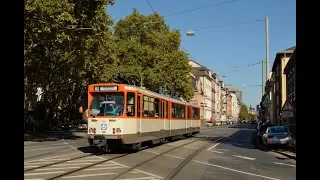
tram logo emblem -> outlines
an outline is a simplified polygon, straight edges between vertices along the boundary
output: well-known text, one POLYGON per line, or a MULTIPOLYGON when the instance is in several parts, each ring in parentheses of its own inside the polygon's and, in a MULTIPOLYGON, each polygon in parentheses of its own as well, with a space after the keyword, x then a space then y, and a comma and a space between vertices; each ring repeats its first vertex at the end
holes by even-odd
POLYGON ((107 128, 107 124, 101 124, 101 130, 106 130, 107 128))

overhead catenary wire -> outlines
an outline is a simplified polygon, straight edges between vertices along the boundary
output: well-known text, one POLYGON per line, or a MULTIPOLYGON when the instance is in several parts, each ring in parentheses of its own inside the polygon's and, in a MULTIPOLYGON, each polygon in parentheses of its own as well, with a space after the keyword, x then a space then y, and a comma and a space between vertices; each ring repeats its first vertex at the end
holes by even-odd
MULTIPOLYGON (((180 44, 181 49, 187 53, 188 53, 191 58, 194 59, 190 53, 181 45, 180 44)), ((155 13, 154 9, 148 0, 145 1, 148 3, 148 4, 151 10, 155 13)))
POLYGON ((239 71, 240 70, 246 69, 253 66, 260 64, 262 63, 260 62, 256 63, 247 65, 244 67, 231 71, 230 71, 226 73, 224 73, 224 75, 239 71))
POLYGON ((197 8, 186 10, 179 12, 174 13, 166 15, 163 17, 167 17, 176 15, 185 13, 199 10, 212 7, 215 6, 223 5, 224 4, 234 2, 238 0, 228 0, 230 1, 225 1, 220 3, 214 4, 209 5, 197 8))
MULTIPOLYGON (((245 21, 237 23, 229 24, 221 25, 213 26, 198 28, 192 30, 199 31, 209 29, 217 28, 222 27, 233 26, 245 24, 254 23, 262 21, 265 21, 265 19, 256 19, 258 20, 249 21, 245 21)), ((179 30, 182 31, 189 31, 190 29, 186 30, 179 30)))

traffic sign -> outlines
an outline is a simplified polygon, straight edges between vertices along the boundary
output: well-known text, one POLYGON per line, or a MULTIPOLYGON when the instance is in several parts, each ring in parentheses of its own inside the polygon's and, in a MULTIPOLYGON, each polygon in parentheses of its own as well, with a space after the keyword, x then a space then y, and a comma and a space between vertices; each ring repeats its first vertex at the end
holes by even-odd
POLYGON ((290 101, 290 100, 287 99, 283 106, 281 111, 292 111, 290 112, 295 111, 295 107, 293 105, 290 101))
POLYGON ((293 112, 291 111, 283 111, 281 114, 282 117, 284 118, 288 118, 293 117, 293 112))

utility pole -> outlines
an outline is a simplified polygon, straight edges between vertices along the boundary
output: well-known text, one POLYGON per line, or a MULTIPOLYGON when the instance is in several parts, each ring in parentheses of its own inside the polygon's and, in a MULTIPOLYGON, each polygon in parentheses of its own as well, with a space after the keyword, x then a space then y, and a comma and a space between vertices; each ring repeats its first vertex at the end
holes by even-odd
POLYGON ((261 84, 262 90, 262 94, 261 98, 264 94, 264 61, 263 59, 261 63, 262 65, 262 86, 261 84))
POLYGON ((268 80, 269 76, 269 24, 268 17, 265 18, 266 38, 266 81, 268 80))

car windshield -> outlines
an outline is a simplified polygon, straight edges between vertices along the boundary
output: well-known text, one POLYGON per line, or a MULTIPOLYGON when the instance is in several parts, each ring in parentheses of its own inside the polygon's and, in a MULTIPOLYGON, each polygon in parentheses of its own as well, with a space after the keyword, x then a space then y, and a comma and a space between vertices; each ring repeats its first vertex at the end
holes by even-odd
POLYGON ((92 116, 119 116, 123 115, 124 107, 124 95, 122 92, 119 92, 115 93, 97 93, 93 94, 93 98, 90 106, 89 113, 92 116))
POLYGON ((282 126, 277 126, 270 128, 270 132, 275 133, 283 133, 287 132, 286 128, 282 126))

